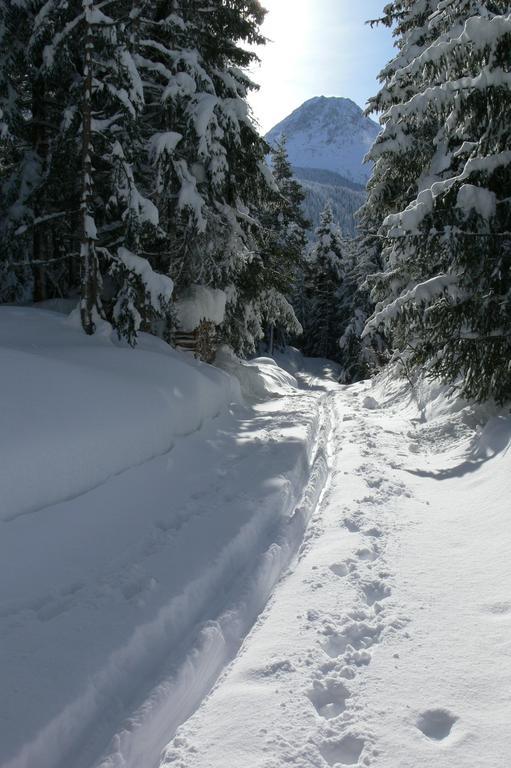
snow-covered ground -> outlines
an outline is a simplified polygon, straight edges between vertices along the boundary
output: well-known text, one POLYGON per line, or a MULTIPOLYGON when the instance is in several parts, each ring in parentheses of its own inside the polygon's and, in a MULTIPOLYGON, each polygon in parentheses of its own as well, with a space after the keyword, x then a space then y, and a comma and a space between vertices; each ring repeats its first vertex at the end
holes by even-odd
POLYGON ((224 349, 219 362, 224 370, 204 365, 145 335, 135 352, 116 343, 106 325, 99 337, 84 338, 72 319, 42 309, 0 309, 0 483, 1 487, 0 586, 0 765, 4 768, 273 768, 322 768, 350 765, 390 768, 503 768, 509 764, 511 665, 511 450, 511 416, 448 399, 440 389, 429 386, 416 389, 386 381, 339 387, 326 363, 307 364, 296 354, 239 365, 224 349))
POLYGON ((329 409, 324 389, 298 391, 295 378, 268 360, 241 365, 224 353, 223 362, 232 374, 201 363, 146 335, 135 351, 118 344, 106 323, 98 337, 86 338, 73 319, 42 309, 0 308, 0 464, 1 508, 0 565, 1 679, 0 764, 12 768, 89 768, 105 755, 123 754, 105 764, 152 765, 172 732, 200 702, 264 606, 272 588, 296 551, 327 478, 325 450, 329 409))
POLYGON ((388 381, 372 388, 366 384, 339 390, 333 397, 335 431, 332 440, 333 463, 329 487, 312 520, 298 557, 235 659, 210 696, 164 750, 161 765, 176 768, 324 768, 351 765, 385 768, 506 768, 510 760, 511 676, 511 450, 511 417, 496 414, 481 431, 477 422, 490 414, 448 400, 429 386, 419 402, 403 391, 388 392, 388 381))

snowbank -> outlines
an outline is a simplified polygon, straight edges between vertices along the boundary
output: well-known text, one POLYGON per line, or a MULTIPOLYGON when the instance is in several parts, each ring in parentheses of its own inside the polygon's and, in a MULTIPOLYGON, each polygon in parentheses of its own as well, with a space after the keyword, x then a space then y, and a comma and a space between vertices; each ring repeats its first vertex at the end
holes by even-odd
POLYGON ((223 322, 225 315, 225 310, 227 299, 227 295, 224 291, 207 287, 202 285, 192 285, 186 295, 185 295, 175 302, 175 307, 181 328, 185 331, 192 331, 198 327, 201 321, 205 320, 213 323, 218 326, 223 322))
POLYGON ((246 361, 240 360, 229 347, 224 345, 218 350, 215 361, 215 365, 235 377, 240 382, 242 394, 248 402, 257 401, 289 394, 298 387, 297 379, 277 364, 274 359, 267 357, 260 357, 246 361))
POLYGON ((120 345, 110 333, 89 338, 68 319, 50 311, 25 308, 0 307, 0 455, 1 519, 10 519, 82 493, 127 469, 169 451, 178 437, 194 432, 205 422, 226 411, 231 402, 239 399, 239 393, 232 379, 221 371, 196 361, 155 338, 142 334, 136 351, 120 345))
POLYGON ((156 765, 160 751, 178 724, 196 708, 235 653, 301 543, 306 524, 328 479, 329 402, 322 391, 300 392, 273 361, 233 362, 265 402, 243 405, 238 380, 222 370, 200 363, 143 333, 135 351, 118 343, 107 322, 93 338, 85 337, 72 318, 45 310, 3 307, 0 311, 0 472, 2 531, 0 538, 0 681, 0 765, 4 768, 78 768, 156 765), (286 388, 290 396, 268 399, 268 387, 286 388))

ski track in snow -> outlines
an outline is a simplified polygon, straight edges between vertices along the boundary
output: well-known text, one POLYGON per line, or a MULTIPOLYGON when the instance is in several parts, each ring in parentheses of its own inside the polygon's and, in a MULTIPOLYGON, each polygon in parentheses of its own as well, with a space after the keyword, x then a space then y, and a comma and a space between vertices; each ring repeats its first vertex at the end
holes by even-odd
MULTIPOLYGON (((5 768, 88 768, 92 765, 140 767, 157 763, 159 753, 173 731, 195 710, 241 643, 303 539, 303 534, 328 478, 327 451, 331 408, 324 384, 315 391, 302 391, 223 416, 177 444, 173 452, 125 470, 86 492, 33 514, 20 515, 3 523, 15 543, 58 530, 61 540, 54 543, 57 566, 54 575, 47 556, 31 565, 44 579, 35 577, 19 590, 20 595, 34 594, 34 598, 4 602, 2 613, 6 660, 27 657, 27 668, 1 672, 10 693, 9 710, 14 724, 4 739, 5 768), (22 713, 34 672, 40 676, 37 701, 22 713), (139 540, 127 526, 124 545, 116 541, 123 521, 141 527, 139 540), (93 508, 100 512, 111 506, 104 523, 87 517, 93 508), (109 563, 104 558, 101 525, 107 542, 115 556, 109 563), (72 555, 78 543, 95 558, 72 555), (195 479, 188 471, 197 461, 200 472, 195 479), (82 521, 83 532, 73 527, 73 519, 82 521), (182 478, 174 498, 172 484, 182 478), (23 745, 17 752, 10 745, 19 742, 23 745), (150 519, 139 518, 146 507, 150 519), (194 542, 200 552, 187 551, 194 542), (211 467, 203 476, 199 467, 211 467)), ((17 592, 4 583, 6 596, 17 592)))
MULTIPOLYGON (((83 505, 89 509, 123 502, 121 521, 135 522, 145 501, 150 519, 138 541, 128 526, 124 545, 116 542, 115 559, 105 565, 100 541, 96 565, 82 578, 68 580, 48 591, 34 587, 34 600, 13 602, 3 609, 4 636, 11 654, 39 658, 30 634, 62 645, 62 667, 70 672, 70 682, 58 681, 63 706, 45 720, 45 702, 56 708, 49 674, 58 669, 58 659, 45 655, 47 685, 26 717, 31 729, 25 734, 12 731, 13 743, 21 739, 23 748, 1 765, 7 768, 323 768, 347 766, 397 768, 481 768, 481 754, 488 754, 492 768, 508 766, 499 743, 485 732, 466 702, 479 697, 483 714, 491 696, 484 669, 474 670, 480 640, 458 652, 458 627, 445 612, 456 610, 458 579, 475 579, 465 561, 461 527, 471 524, 470 540, 484 534, 478 523, 455 515, 443 523, 445 512, 434 493, 442 479, 462 479, 465 496, 455 495, 462 512, 472 493, 484 498, 484 485, 474 472, 507 444, 510 423, 502 420, 476 452, 466 449, 476 432, 469 413, 430 421, 401 394, 393 400, 367 382, 349 387, 297 373, 303 391, 223 416, 177 445, 172 453, 126 471, 78 498, 43 510, 41 529, 72 514, 77 522, 83 505), (194 460, 215 468, 203 478, 184 482, 170 508, 166 493, 194 460), (98 640, 86 631, 82 642, 76 629, 92 621, 98 640), (469 666, 472 676, 468 695, 459 697, 469 666), (192 557, 186 548, 203 537, 203 549, 192 557), (464 569, 451 583, 450 571, 461 563, 464 569), (436 527, 442 525, 442 548, 436 547, 436 527), (437 656, 435 643, 445 643, 443 662, 437 656), (84 670, 70 667, 83 655, 84 670), (437 585, 427 573, 430 567, 438 578, 437 585), (431 526, 413 539, 422 524, 431 526), (429 505, 431 493, 440 511, 429 505), (463 449, 458 457, 451 446, 463 449)), ((492 586, 478 602, 471 599, 465 633, 481 621, 495 653, 504 648, 511 615, 511 600, 492 586)), ((34 661, 16 688, 9 680, 13 710, 24 702, 34 661)), ((505 729, 506 707, 503 694, 495 692, 494 732, 505 729)), ((506 568, 506 540, 503 529, 499 546, 489 539, 496 570, 506 568)), ((26 515, 5 524, 22 534, 37 516, 26 515)), ((63 574, 81 571, 80 553, 63 574)), ((114 514, 104 531, 120 533, 114 514)), ((511 668, 501 667, 503 691, 511 668)))
MULTIPOLYGON (((410 482, 414 476, 439 477, 441 472, 411 469, 409 459, 421 453, 423 468, 443 450, 475 435, 464 416, 429 425, 400 412, 404 404, 396 403, 389 413, 366 391, 368 383, 338 390, 334 398, 333 470, 329 485, 305 535, 298 558, 243 645, 241 652, 194 716, 182 726, 161 756, 160 768, 327 768, 350 766, 449 768, 481 767, 481 755, 492 754, 492 768, 507 766, 506 748, 495 737, 489 746, 483 727, 493 727, 497 734, 507 711, 505 701, 482 716, 490 719, 477 726, 478 711, 470 713, 474 692, 470 691, 468 705, 462 688, 469 668, 475 680, 475 668, 450 643, 450 620, 455 642, 459 633, 455 615, 456 596, 450 614, 429 633, 438 635, 446 664, 433 679, 428 668, 436 649, 420 637, 418 616, 427 606, 395 598, 397 576, 389 564, 402 549, 401 534, 409 535, 429 511, 428 494, 410 482), (418 682, 405 666, 403 675, 401 656, 410 656, 409 646, 416 646, 418 669, 418 682), (458 700, 467 720, 474 719, 473 732, 449 703, 456 698, 455 680, 460 675, 458 700), (374 676, 371 672, 375 658, 379 662, 374 676)), ((503 601, 486 604, 483 610, 498 621, 511 615, 511 603, 503 601)), ((479 685, 485 696, 492 695, 482 666, 479 685)), ((437 587, 430 579, 427 599, 434 600, 437 587)), ((503 692, 507 690, 498 665, 494 671, 503 692)), ((463 474, 465 461, 445 473, 463 474)), ((428 561, 423 552, 420 572, 428 569, 428 561)))
MULTIPOLYGON (((381 450, 380 434, 376 426, 367 427, 366 409, 377 407, 376 402, 369 397, 350 395, 349 390, 344 397, 336 400, 335 421, 337 425, 335 439, 336 466, 330 485, 306 533, 294 575, 300 570, 301 560, 308 575, 301 579, 308 593, 310 605, 295 620, 301 653, 294 658, 277 659, 261 670, 251 670, 251 676, 275 680, 277 697, 281 686, 286 687, 298 668, 305 669, 308 682, 305 688, 296 691, 291 681, 293 705, 297 711, 313 709, 316 715, 313 729, 303 731, 301 746, 281 734, 274 739, 266 738, 265 728, 260 729, 262 759, 257 765, 274 766, 287 764, 303 766, 370 765, 377 752, 372 733, 357 726, 357 714, 361 706, 360 691, 365 670, 371 664, 372 654, 386 633, 404 632, 408 619, 387 604, 392 595, 392 574, 388 571, 385 559, 387 531, 384 515, 396 497, 411 495, 405 484, 395 478, 395 472, 386 466, 386 456, 381 450), (361 493, 353 505, 339 506, 336 492, 351 470, 361 493), (342 451, 345 443, 358 446, 359 460, 352 469, 343 470, 342 451), (331 560, 321 567, 315 563, 316 548, 333 549, 331 560), (347 556, 335 556, 335 538, 344 539, 347 556), (337 605, 336 594, 342 594, 342 605, 337 605), (317 541, 322 538, 328 542, 326 547, 317 541), (312 564, 308 567, 306 562, 309 555, 312 564)), ((210 767, 224 765, 208 743, 198 753, 184 726, 164 754, 161 765, 175 768, 210 767)), ((279 596, 278 592, 266 614, 278 610, 279 596)), ((238 765, 226 748, 225 765, 238 765)), ((199 715, 197 730, 190 728, 192 735, 200 732, 201 719, 199 715)), ((264 615, 258 624, 264 633, 264 615)), ((289 703, 281 702, 280 707, 286 711, 289 703)), ((208 718, 206 701, 204 720, 208 718)))

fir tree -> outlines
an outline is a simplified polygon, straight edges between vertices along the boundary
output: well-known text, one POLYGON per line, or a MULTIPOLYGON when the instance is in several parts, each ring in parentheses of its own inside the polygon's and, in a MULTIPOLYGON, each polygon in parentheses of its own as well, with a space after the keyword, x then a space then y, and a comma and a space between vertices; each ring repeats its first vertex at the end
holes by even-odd
POLYGON ((339 353, 340 319, 339 294, 343 278, 343 243, 340 232, 333 219, 331 208, 328 204, 322 214, 320 224, 315 234, 316 242, 311 252, 307 271, 306 288, 308 295, 308 304, 305 328, 305 350, 308 355, 337 359, 339 353))
POLYGON ((305 197, 301 185, 293 176, 293 171, 288 159, 284 136, 271 151, 272 165, 275 188, 269 196, 261 221, 264 229, 263 250, 260 273, 262 287, 271 292, 263 295, 264 303, 263 311, 265 323, 267 327, 268 347, 271 354, 275 343, 282 347, 290 337, 295 337, 301 333, 302 327, 297 317, 299 312, 303 312, 300 286, 303 286, 304 261, 307 244, 307 232, 309 225, 303 214, 302 206, 305 197))
POLYGON ((411 367, 425 367, 428 373, 460 386, 465 395, 481 399, 493 396, 501 401, 511 396, 511 372, 509 366, 511 350, 511 241, 510 237, 511 133, 506 115, 511 107, 511 94, 508 74, 511 27, 508 2, 472 2, 468 0, 458 3, 394 3, 401 13, 398 29, 400 54, 383 74, 383 88, 374 104, 385 109, 383 130, 371 154, 377 165, 370 186, 368 206, 376 213, 379 207, 386 217, 382 226, 384 271, 374 294, 381 302, 369 325, 385 322, 391 325, 395 347, 408 356, 411 367), (410 28, 402 25, 410 17, 410 28))
POLYGON ((342 367, 340 380, 344 383, 351 383, 373 376, 388 360, 387 341, 382 323, 363 336, 368 319, 374 311, 374 304, 371 299, 371 284, 381 268, 381 253, 379 239, 366 232, 351 241, 345 241, 343 257, 343 280, 339 294, 340 327, 341 331, 339 342, 339 361, 342 367))
POLYGON ((6 186, 11 196, 2 195, 2 204, 6 209, 6 253, 20 253, 35 272, 32 288, 34 300, 81 291, 81 315, 85 331, 94 332, 94 317, 101 312, 114 323, 120 335, 133 343, 139 326, 167 312, 172 283, 154 275, 147 260, 140 256, 144 237, 157 238, 158 210, 139 188, 136 162, 142 148, 138 127, 144 102, 142 85, 131 54, 135 4, 119 0, 109 3, 109 17, 91 0, 47 0, 49 2, 23 5, 26 37, 23 57, 18 56, 19 81, 26 85, 24 120, 17 122, 14 144, 22 149, 6 186), (103 277, 109 282, 103 291, 103 277))
POLYGON ((254 60, 255 54, 242 45, 263 42, 259 28, 265 13, 257 0, 212 5, 205 14, 203 4, 197 0, 171 0, 154 4, 146 3, 140 16, 141 40, 135 61, 143 75, 146 98, 144 129, 155 179, 154 194, 160 214, 160 224, 165 236, 156 250, 156 262, 161 270, 171 275, 175 282, 177 296, 184 294, 190 286, 196 284, 225 289, 230 297, 224 335, 239 352, 252 350, 262 331, 254 307, 255 296, 250 291, 250 274, 259 249, 259 214, 269 189, 269 172, 265 163, 266 144, 258 134, 247 104, 248 92, 255 87, 243 70, 254 60))
MULTIPOLYGON (((292 240, 289 221, 278 235, 262 221, 276 192, 265 158, 268 148, 256 129, 246 99, 253 86, 245 71, 255 57, 250 46, 263 42, 259 28, 265 12, 257 0, 214 4, 206 10, 200 0, 110 0, 107 4, 90 0, 20 0, 16 4, 0 3, 0 37, 6 44, 0 76, 0 157, 2 181, 0 199, 3 242, 2 263, 2 300, 39 299, 81 295, 81 315, 85 331, 92 334, 98 315, 111 321, 121 336, 134 344, 139 329, 152 330, 156 319, 164 319, 158 330, 168 337, 171 314, 169 300, 174 280, 178 297, 196 284, 224 289, 228 299, 228 311, 222 334, 240 352, 252 352, 269 322, 297 331, 296 319, 285 294, 289 286, 289 275, 281 266, 273 270, 277 238, 292 240)), ((292 257, 281 249, 282 259, 292 257)))

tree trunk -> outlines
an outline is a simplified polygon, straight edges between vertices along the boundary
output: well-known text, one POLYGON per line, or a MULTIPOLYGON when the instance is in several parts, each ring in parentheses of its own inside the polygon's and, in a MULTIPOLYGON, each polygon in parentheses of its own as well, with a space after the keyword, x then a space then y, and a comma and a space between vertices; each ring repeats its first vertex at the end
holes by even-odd
POLYGON ((271 324, 269 330, 268 352, 270 356, 273 354, 274 348, 274 324, 271 324))
POLYGON ((95 331, 94 317, 98 301, 98 268, 95 247, 96 233, 93 215, 92 198, 92 175, 93 171, 92 162, 92 57, 94 44, 92 23, 90 15, 93 9, 93 0, 82 0, 82 6, 84 10, 86 27, 85 42, 84 85, 82 112, 82 145, 83 157, 81 213, 81 246, 80 250, 81 262, 81 320, 83 329, 88 335, 92 335, 95 331))
MULTIPOLYGON (((42 176, 44 172, 44 167, 48 154, 48 141, 46 123, 45 97, 44 82, 43 78, 37 78, 34 82, 32 88, 32 147, 41 164, 42 176)), ((45 235, 45 225, 33 226, 32 232, 33 290, 33 300, 37 302, 47 299, 47 283, 44 265, 40 263, 48 258, 47 246, 48 241, 45 235)), ((37 189, 33 206, 33 214, 35 219, 43 215, 43 211, 40 200, 41 191, 37 189)))

